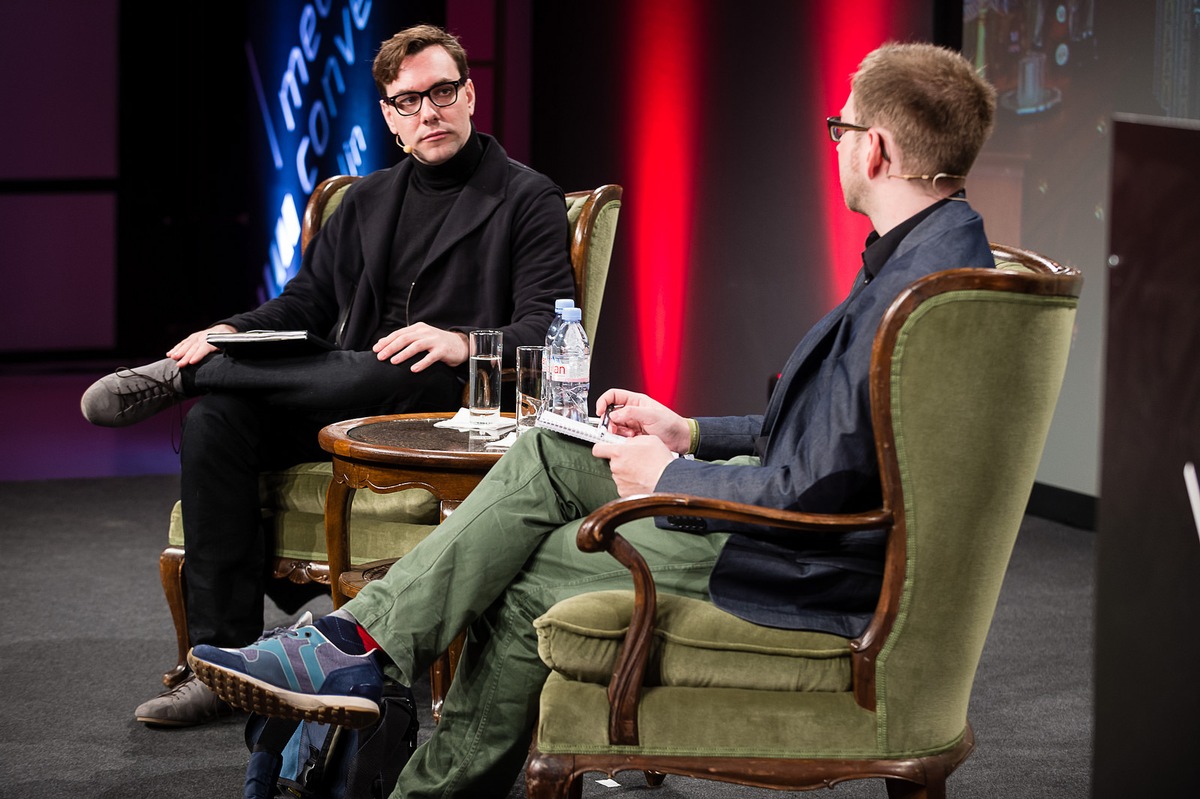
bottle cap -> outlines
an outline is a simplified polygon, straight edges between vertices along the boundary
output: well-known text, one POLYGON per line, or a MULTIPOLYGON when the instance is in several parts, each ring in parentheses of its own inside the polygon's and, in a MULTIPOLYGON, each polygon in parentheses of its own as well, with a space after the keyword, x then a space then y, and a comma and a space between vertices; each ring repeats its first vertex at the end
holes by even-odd
POLYGON ((564 308, 562 312, 564 321, 570 322, 573 321, 580 322, 582 312, 580 308, 574 307, 564 308))
POLYGON ((564 308, 574 307, 574 299, 557 299, 555 302, 555 307, 556 313, 561 312, 564 308))

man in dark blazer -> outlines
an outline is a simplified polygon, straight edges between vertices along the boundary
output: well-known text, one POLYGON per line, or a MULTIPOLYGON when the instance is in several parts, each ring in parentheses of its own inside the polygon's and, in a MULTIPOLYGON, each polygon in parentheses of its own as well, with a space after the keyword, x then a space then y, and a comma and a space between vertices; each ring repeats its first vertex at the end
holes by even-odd
MULTIPOLYGON (((942 269, 994 265, 981 219, 964 200, 964 179, 992 127, 996 93, 958 53, 928 45, 889 45, 870 53, 860 66, 841 114, 826 121, 837 150, 846 206, 869 217, 875 228, 862 255, 864 266, 847 298, 807 334, 791 355, 764 415, 686 419, 642 394, 613 388, 596 403, 625 442, 588 445, 538 429, 525 433, 456 512, 386 574, 338 611, 314 622, 302 618, 292 629, 240 650, 196 647, 189 658, 201 677, 229 696, 245 696, 295 719, 333 708, 365 724, 374 718, 383 673, 408 684, 465 627, 471 632, 440 722, 401 774, 396 796, 505 796, 524 761, 547 668, 539 659, 532 621, 557 601, 577 593, 628 586, 628 572, 609 557, 578 552, 574 538, 582 516, 615 497, 654 491, 682 492, 785 509, 835 513, 868 509, 881 498, 867 389, 871 347, 884 310, 910 282, 942 269), (283 676, 282 662, 301 678, 283 676)), ((878 532, 820 540, 751 527, 709 530, 698 520, 670 518, 622 525, 621 532, 647 559, 659 590, 710 600, 735 614, 763 624, 855 636, 878 598, 883 542, 878 532)))
MULTIPOLYGON (((184 569, 190 642, 236 647, 257 639, 263 628, 265 548, 260 522, 259 471, 327 458, 316 442, 320 427, 343 419, 389 413, 455 410, 460 406, 468 356, 467 331, 482 328, 502 331, 507 365, 514 365, 516 346, 541 344, 553 316, 555 299, 574 297, 564 196, 552 180, 510 159, 495 138, 475 131, 471 121, 476 96, 463 49, 454 37, 430 25, 404 30, 383 44, 372 68, 385 121, 409 157, 354 184, 305 252, 301 269, 278 298, 187 337, 155 364, 106 376, 87 391, 82 400, 83 415, 96 424, 124 427, 188 397, 203 397, 188 413, 181 441, 181 496, 187 552, 184 569), (251 330, 308 330, 333 342, 333 351, 301 357, 246 359, 225 356, 206 340, 209 333, 251 330)), ((230 710, 201 683, 192 678, 135 709, 137 720, 161 726, 185 726, 207 721, 230 710)))

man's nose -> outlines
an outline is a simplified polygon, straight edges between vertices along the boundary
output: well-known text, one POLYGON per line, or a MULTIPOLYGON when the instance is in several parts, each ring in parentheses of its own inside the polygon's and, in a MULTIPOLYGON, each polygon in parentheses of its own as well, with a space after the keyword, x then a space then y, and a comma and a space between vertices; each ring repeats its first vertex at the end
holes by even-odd
POLYGON ((420 115, 422 123, 428 123, 440 119, 440 114, 442 109, 435 105, 430 98, 425 98, 421 110, 420 115))

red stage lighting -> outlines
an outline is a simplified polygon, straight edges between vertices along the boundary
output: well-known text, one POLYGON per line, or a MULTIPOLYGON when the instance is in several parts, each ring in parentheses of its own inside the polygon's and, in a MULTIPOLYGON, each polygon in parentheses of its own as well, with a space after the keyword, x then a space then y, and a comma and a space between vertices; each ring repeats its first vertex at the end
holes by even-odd
POLYGON ((631 252, 638 337, 645 391, 670 406, 675 400, 682 354, 683 306, 693 234, 697 127, 697 81, 700 15, 689 0, 636 0, 628 4, 630 40, 624 84, 629 106, 624 110, 626 149, 631 155, 626 210, 630 217, 631 252))
MULTIPOLYGON (((897 0, 860 0, 854 3, 823 3, 813 10, 809 29, 810 45, 817 53, 816 62, 823 116, 838 115, 849 93, 848 76, 854 72, 862 58, 889 38, 890 12, 897 0)), ((832 143, 825 137, 829 152, 823 164, 821 190, 825 200, 822 204, 825 221, 826 250, 830 258, 827 288, 827 304, 831 308, 844 299, 862 263, 856 256, 872 227, 866 217, 853 214, 846 209, 839 182, 837 156, 832 143)), ((811 124, 822 124, 824 119, 814 118, 811 124)))

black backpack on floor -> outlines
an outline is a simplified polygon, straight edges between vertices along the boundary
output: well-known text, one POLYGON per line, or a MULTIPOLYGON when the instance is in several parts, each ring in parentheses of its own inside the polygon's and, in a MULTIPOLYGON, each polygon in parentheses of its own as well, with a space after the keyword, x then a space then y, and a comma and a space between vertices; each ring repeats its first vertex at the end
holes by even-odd
POLYGON ((384 688, 380 718, 372 725, 358 730, 312 722, 270 718, 252 713, 247 722, 244 738, 251 753, 244 786, 244 799, 383 799, 391 793, 401 771, 416 748, 418 724, 414 700, 408 688, 390 683, 384 688))

